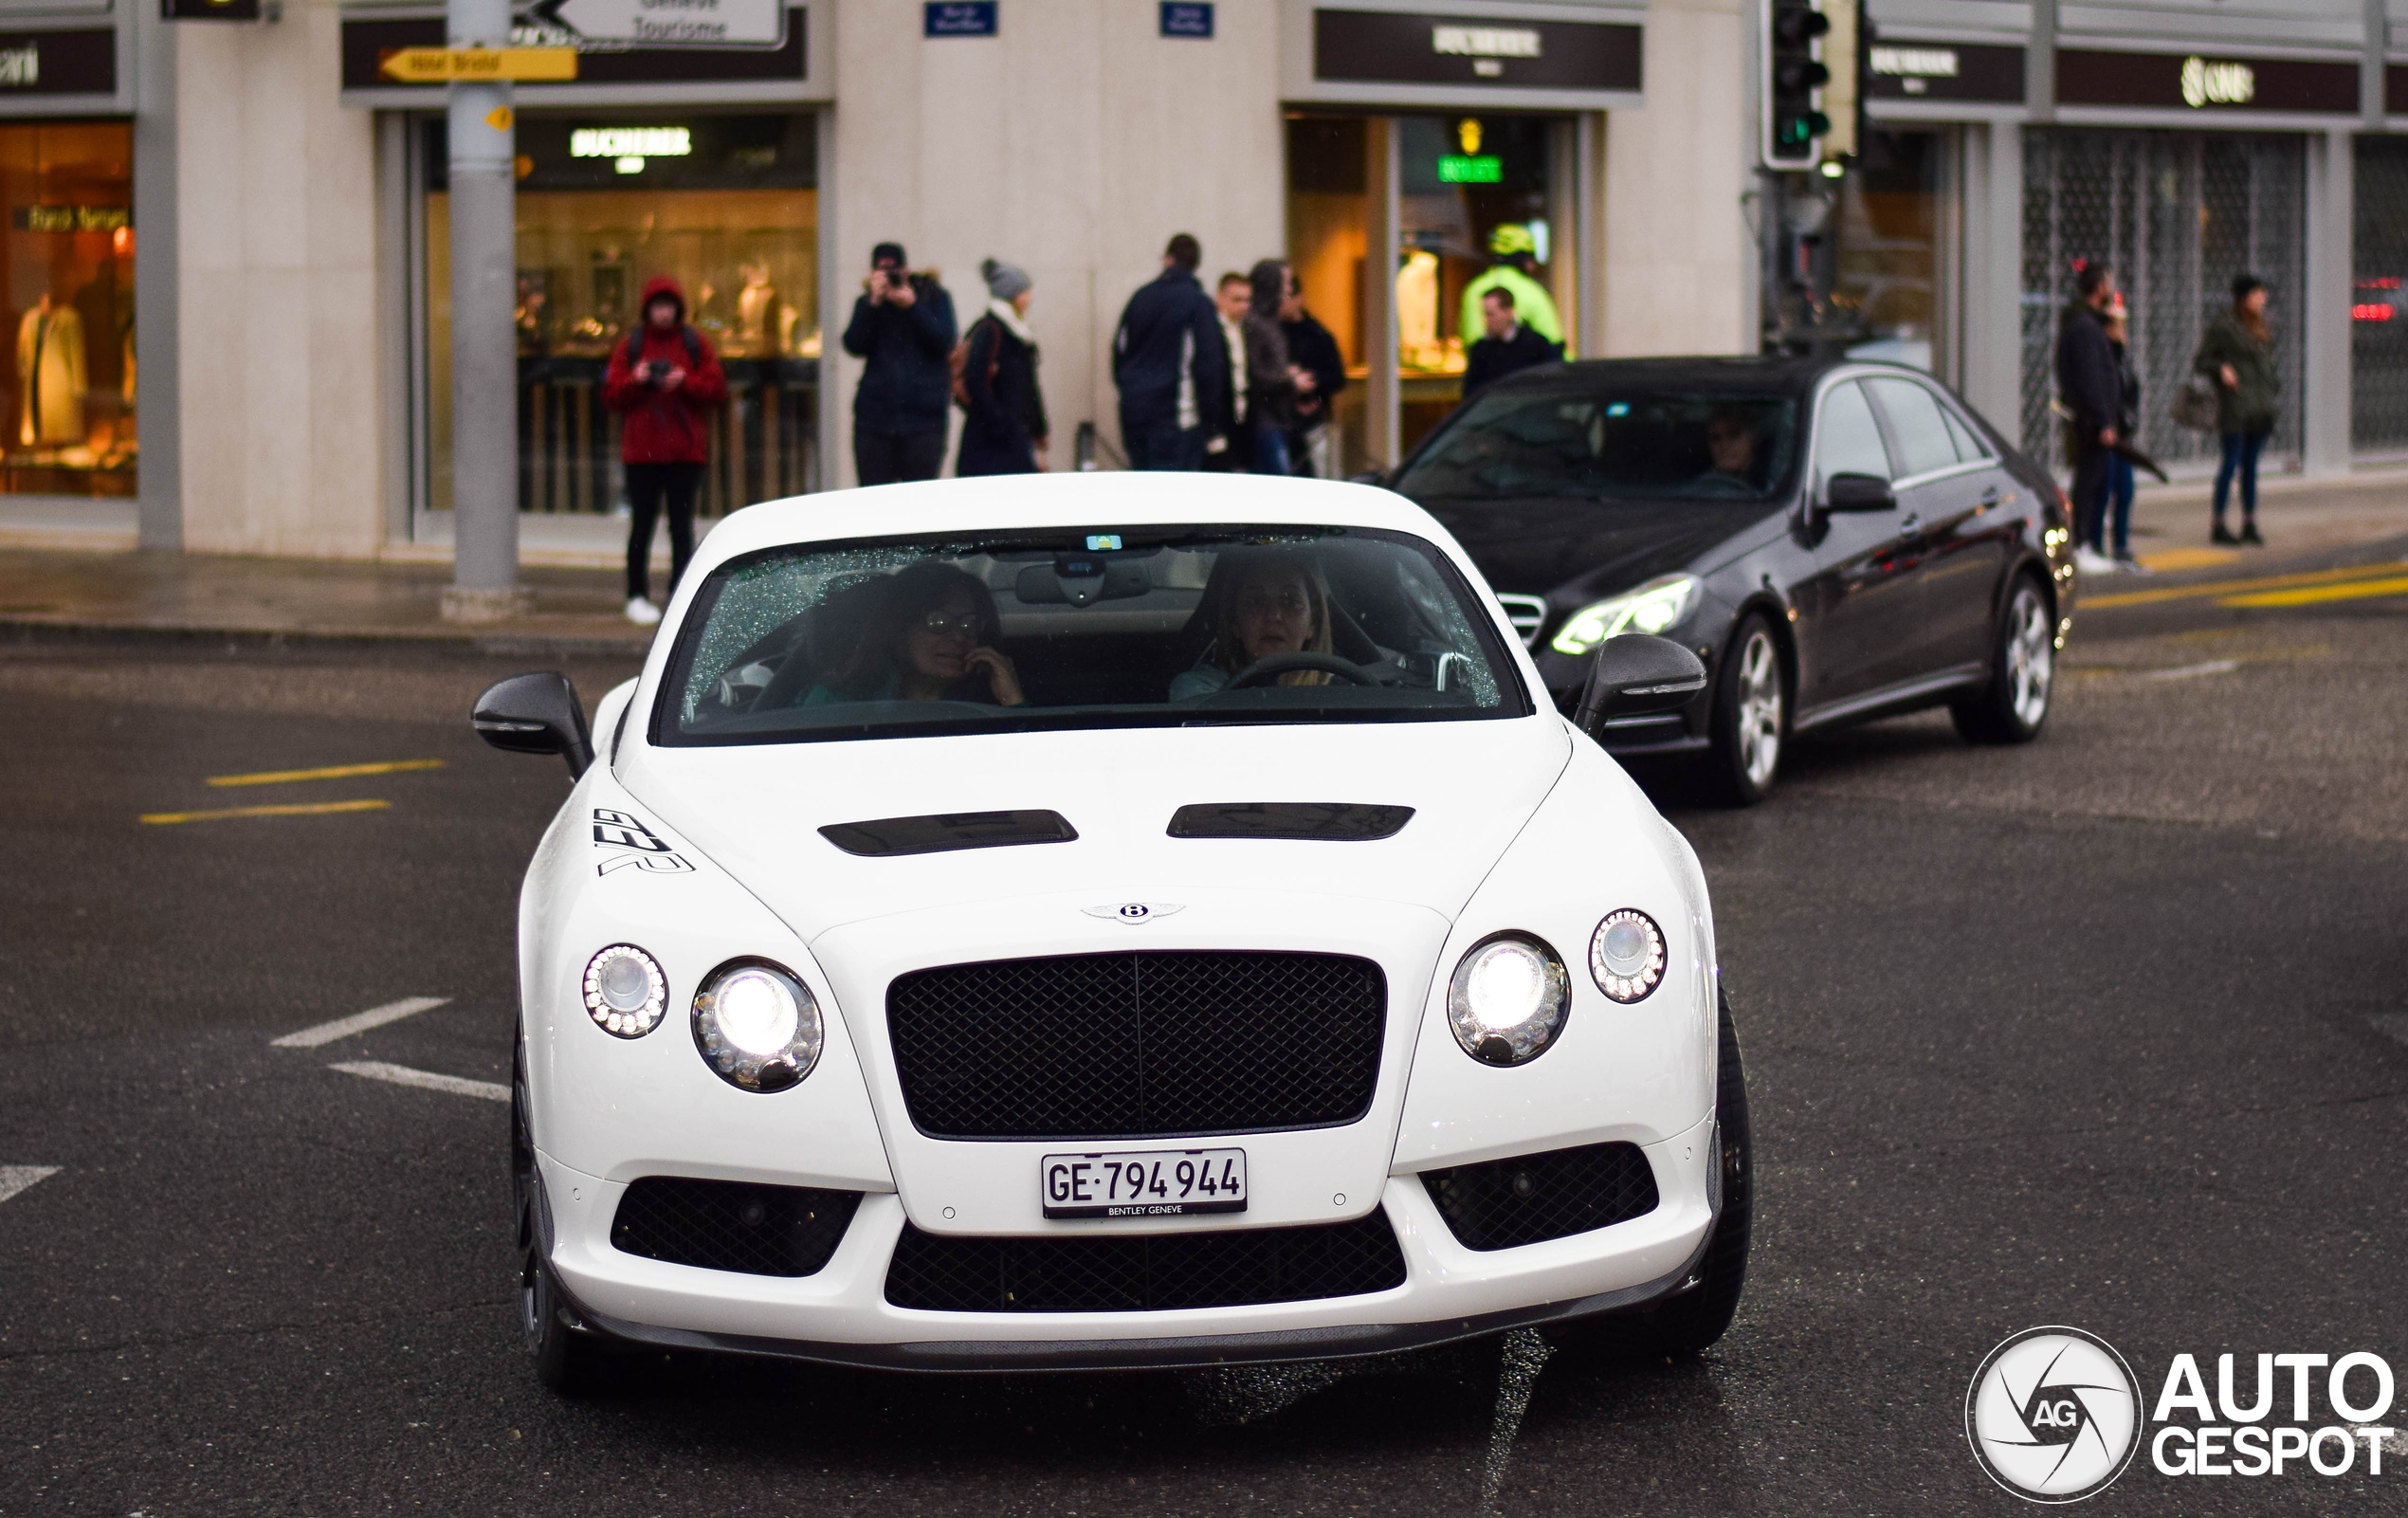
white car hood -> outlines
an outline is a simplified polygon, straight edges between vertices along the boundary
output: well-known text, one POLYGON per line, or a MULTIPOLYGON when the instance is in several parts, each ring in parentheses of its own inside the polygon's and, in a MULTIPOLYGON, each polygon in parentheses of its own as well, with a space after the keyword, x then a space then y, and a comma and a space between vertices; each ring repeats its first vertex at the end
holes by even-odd
POLYGON ((939 906, 1067 892, 1098 905, 1142 901, 1180 905, 1183 892, 1313 893, 1409 904, 1453 919, 1565 770, 1571 735, 1552 711, 1519 720, 1079 731, 654 749, 630 737, 614 761, 618 778, 655 819, 741 882, 807 942, 842 924, 939 906), (1076 841, 880 857, 848 855, 820 834, 821 826, 901 816, 1031 809, 1055 810, 1079 832, 1076 841), (1415 814, 1396 837, 1369 842, 1174 839, 1166 832, 1174 811, 1186 803, 1343 803, 1412 806, 1415 814))

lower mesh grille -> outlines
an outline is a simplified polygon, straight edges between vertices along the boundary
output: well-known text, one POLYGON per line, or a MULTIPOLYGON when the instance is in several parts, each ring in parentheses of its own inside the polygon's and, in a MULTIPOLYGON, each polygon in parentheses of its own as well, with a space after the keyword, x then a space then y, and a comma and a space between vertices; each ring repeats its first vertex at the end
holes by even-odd
POLYGON ((1639 1146, 1626 1143, 1609 1143, 1426 1172, 1420 1178, 1456 1239, 1471 1251, 1494 1251, 1579 1234, 1640 1216, 1657 1208, 1660 1199, 1651 1167, 1639 1146))
POLYGON ((1251 1305, 1348 1296, 1387 1290, 1403 1285, 1407 1275, 1400 1250, 1383 1212, 1336 1225, 1131 1236, 1007 1238, 938 1236, 906 1225, 894 1253, 885 1283, 885 1300, 898 1307, 926 1310, 982 1312, 1141 1311, 1251 1305))
POLYGON ((613 1246, 622 1252, 667 1262, 757 1275, 794 1277, 812 1275, 828 1263, 848 1226, 861 1198, 859 1193, 652 1176, 631 1182, 619 1204, 610 1235, 613 1246))

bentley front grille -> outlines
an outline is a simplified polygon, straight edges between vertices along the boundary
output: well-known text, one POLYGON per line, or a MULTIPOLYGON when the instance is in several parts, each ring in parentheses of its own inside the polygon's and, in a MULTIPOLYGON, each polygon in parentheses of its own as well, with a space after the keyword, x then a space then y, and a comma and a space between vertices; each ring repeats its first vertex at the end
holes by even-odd
POLYGON ((890 983, 887 1008, 889 1031, 907 1111, 921 1132, 944 1139, 1070 1140, 1201 1136, 1339 1125, 1360 1119, 1371 1104, 1380 1063, 1385 1008, 1385 976, 1375 961, 1356 957, 1291 952, 1138 951, 1000 960, 912 971, 890 983))

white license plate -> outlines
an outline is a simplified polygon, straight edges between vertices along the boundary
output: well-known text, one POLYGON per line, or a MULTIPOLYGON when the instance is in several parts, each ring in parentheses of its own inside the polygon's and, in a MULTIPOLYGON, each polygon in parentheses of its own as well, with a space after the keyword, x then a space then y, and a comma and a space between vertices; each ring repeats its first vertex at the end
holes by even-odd
POLYGON ((1178 1151, 1114 1152, 1045 1155, 1040 1167, 1044 1216, 1049 1218, 1149 1217, 1242 1212, 1247 1206, 1247 1161, 1242 1148, 1178 1151))

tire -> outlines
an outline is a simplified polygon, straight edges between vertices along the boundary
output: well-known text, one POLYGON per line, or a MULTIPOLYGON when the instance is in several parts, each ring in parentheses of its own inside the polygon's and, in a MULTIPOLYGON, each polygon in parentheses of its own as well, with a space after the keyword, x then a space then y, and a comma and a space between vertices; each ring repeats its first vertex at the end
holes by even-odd
POLYGON ((1752 1134, 1741 1052, 1725 997, 1719 1003, 1717 1107, 1722 1205, 1710 1237, 1692 1278, 1698 1283, 1653 1308, 1564 1326, 1551 1334, 1559 1344, 1577 1350, 1636 1358, 1656 1358, 1698 1353, 1716 1344, 1731 1326, 1742 1292, 1751 1246, 1753 1199, 1752 1134))
POLYGON ((1726 804, 1751 806, 1768 796, 1777 781, 1787 736, 1788 692, 1779 646, 1767 618, 1753 612, 1743 617, 1728 642, 1712 700, 1709 777, 1713 790, 1726 804))
POLYGON ((527 1091, 522 1043, 514 1059, 511 1119, 511 1178, 517 1235, 519 1301, 523 1345, 539 1382, 554 1393, 574 1397, 597 1389, 604 1378, 607 1360, 601 1346, 589 1336, 572 1328, 544 1254, 537 1211, 541 1204, 527 1111, 527 1091))
POLYGON ((2053 689, 2055 627, 2047 594, 2038 581, 2027 574, 2017 576, 1992 639, 1989 680, 1980 692, 1950 705, 1952 718, 1960 734, 1970 741, 1988 744, 2012 744, 2031 741, 2039 735, 2050 711, 2053 689))

